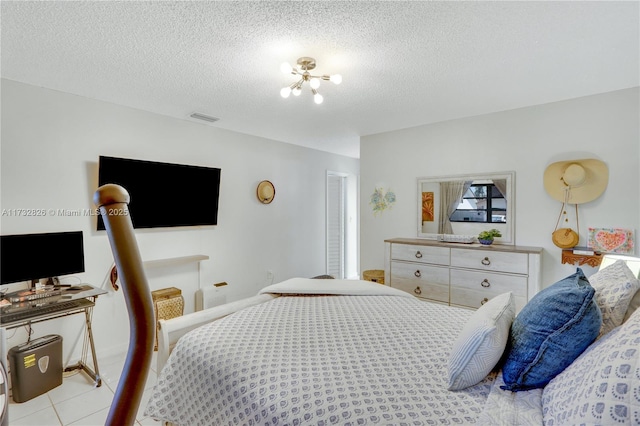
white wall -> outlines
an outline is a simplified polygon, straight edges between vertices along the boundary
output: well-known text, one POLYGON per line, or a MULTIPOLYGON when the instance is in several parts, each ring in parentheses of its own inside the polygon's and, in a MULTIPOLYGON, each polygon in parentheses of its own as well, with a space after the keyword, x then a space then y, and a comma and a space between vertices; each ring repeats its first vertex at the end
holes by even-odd
MULTIPOLYGON (((639 89, 624 90, 543 105, 438 123, 368 136, 361 139, 361 269, 382 269, 384 265, 384 239, 399 237, 417 237, 417 178, 438 175, 515 171, 516 209, 516 245, 543 247, 543 287, 575 271, 576 266, 560 264, 561 251, 550 240, 560 209, 560 203, 551 198, 543 188, 543 172, 550 163, 568 159, 599 158, 609 166, 609 184, 604 194, 596 200, 579 206, 580 238, 584 246, 588 227, 617 227, 634 229, 637 237, 640 226, 640 182, 639 89), (375 187, 391 188, 397 194, 397 200, 393 208, 374 216, 368 200, 375 187)), ((587 276, 595 271, 587 265, 584 269, 587 276)))
MULTIPOLYGON (((295 276, 313 276, 325 273, 325 183, 327 169, 358 176, 359 160, 207 126, 2 79, 1 208, 85 209, 93 207, 92 198, 97 185, 97 163, 99 155, 104 155, 217 167, 222 169, 218 226, 212 227, 145 230, 136 231, 142 259, 149 260, 198 254, 211 256, 197 268, 197 264, 152 270, 147 273, 151 290, 172 286, 180 287, 186 297, 187 311, 193 311, 193 294, 198 287, 226 280, 228 301, 254 295, 269 282, 267 271, 272 271, 276 282, 295 276), (277 195, 271 205, 261 205, 255 195, 257 183, 265 179, 273 181, 277 195)), ((2 234, 80 230, 84 231, 86 271, 76 279, 109 289, 109 294, 99 298, 94 313, 94 330, 98 353, 102 355, 126 349, 128 342, 128 324, 122 292, 111 291, 107 278, 113 259, 105 232, 95 231, 95 219, 88 217, 13 217, 4 215, 1 219, 2 234)), ((35 325, 35 337, 50 333, 62 334, 65 341, 65 357, 71 357, 71 349, 81 329, 82 318, 78 316, 35 325)), ((27 340, 24 333, 19 329, 9 341, 9 347, 27 340)), ((180 200, 158 200, 160 206, 180 200)), ((34 250, 56 249, 34 246, 34 250)))

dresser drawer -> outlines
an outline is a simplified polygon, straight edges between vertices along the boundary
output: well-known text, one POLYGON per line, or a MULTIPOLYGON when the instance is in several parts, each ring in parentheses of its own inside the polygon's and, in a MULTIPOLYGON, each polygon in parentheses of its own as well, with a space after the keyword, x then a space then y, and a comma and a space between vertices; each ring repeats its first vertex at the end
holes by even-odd
POLYGON ((523 276, 501 274, 489 272, 451 269, 450 274, 450 279, 451 287, 464 291, 471 290, 496 295, 508 292, 513 292, 514 296, 518 296, 527 297, 527 277, 523 276))
POLYGON ((445 267, 439 267, 408 263, 393 262, 391 269, 391 287, 396 288, 422 298, 443 302, 449 302, 449 269, 445 267))
POLYGON ((403 244, 392 244, 391 249, 391 259, 412 262, 442 265, 449 265, 450 261, 450 249, 443 247, 437 247, 403 244))
MULTIPOLYGON (((481 307, 485 303, 494 297, 498 296, 501 292, 489 291, 480 291, 451 287, 451 297, 450 304, 460 306, 472 308, 476 309, 481 307)), ((523 308, 527 301, 527 298, 523 296, 514 296, 516 311, 517 313, 523 308)))
POLYGON ((518 253, 483 250, 459 249, 451 249, 451 266, 501 272, 524 274, 528 274, 528 255, 525 253, 518 253))

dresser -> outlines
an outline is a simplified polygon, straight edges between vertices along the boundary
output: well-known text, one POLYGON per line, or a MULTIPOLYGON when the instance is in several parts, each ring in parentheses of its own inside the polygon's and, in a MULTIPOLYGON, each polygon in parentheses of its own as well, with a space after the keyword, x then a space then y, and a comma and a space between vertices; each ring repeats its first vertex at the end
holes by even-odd
POLYGON ((510 245, 491 245, 448 243, 422 239, 395 238, 385 240, 385 284, 410 293, 424 300, 463 307, 476 309, 495 296, 509 291, 513 293, 518 311, 541 289, 541 262, 542 248, 510 245))

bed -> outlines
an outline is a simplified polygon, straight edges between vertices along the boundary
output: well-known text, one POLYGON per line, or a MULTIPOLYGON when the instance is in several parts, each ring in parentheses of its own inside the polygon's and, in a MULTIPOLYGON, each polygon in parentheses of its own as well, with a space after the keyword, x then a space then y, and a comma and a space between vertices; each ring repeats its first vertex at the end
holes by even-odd
MULTIPOLYGON (((640 424, 640 258, 605 256, 597 273, 587 278, 579 267, 575 273, 541 290, 516 314, 512 293, 499 294, 474 312, 425 303, 374 283, 349 281, 321 282, 298 279, 268 287, 254 297, 160 323, 158 363, 161 374, 144 411, 154 418, 179 425, 242 424, 486 424, 495 425, 640 424)), ((124 293, 130 324, 129 350, 105 425, 135 425, 152 353, 156 331, 150 292, 128 212, 129 195, 123 187, 108 183, 97 190, 93 198, 102 215, 124 293)))
POLYGON ((265 288, 255 297, 170 320, 161 321, 158 358, 159 378, 146 405, 145 415, 176 425, 246 425, 475 424, 640 424, 640 303, 639 258, 606 257, 599 271, 587 280, 580 270, 539 293, 517 314, 511 293, 498 296, 476 311, 425 302, 399 290, 366 281, 293 279, 265 288), (528 334, 542 317, 547 336, 538 342, 528 334), (548 326, 549 318, 556 316, 561 324, 548 326))

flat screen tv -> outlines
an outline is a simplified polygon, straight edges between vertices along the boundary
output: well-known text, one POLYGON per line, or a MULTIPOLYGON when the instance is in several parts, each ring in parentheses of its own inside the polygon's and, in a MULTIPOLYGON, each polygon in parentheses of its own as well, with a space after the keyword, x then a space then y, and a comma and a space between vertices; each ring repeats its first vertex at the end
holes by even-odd
POLYGON ((57 277, 72 274, 85 272, 83 242, 83 231, 66 232, 5 235, 0 236, 0 284, 7 284, 26 281, 57 277))
MULTIPOLYGON (((130 194, 129 210, 134 228, 154 228, 217 225, 221 169, 217 168, 159 162, 104 156, 99 156, 99 185, 110 184, 119 184, 130 194)), ((102 218, 98 216, 98 230, 105 230, 102 218)))

